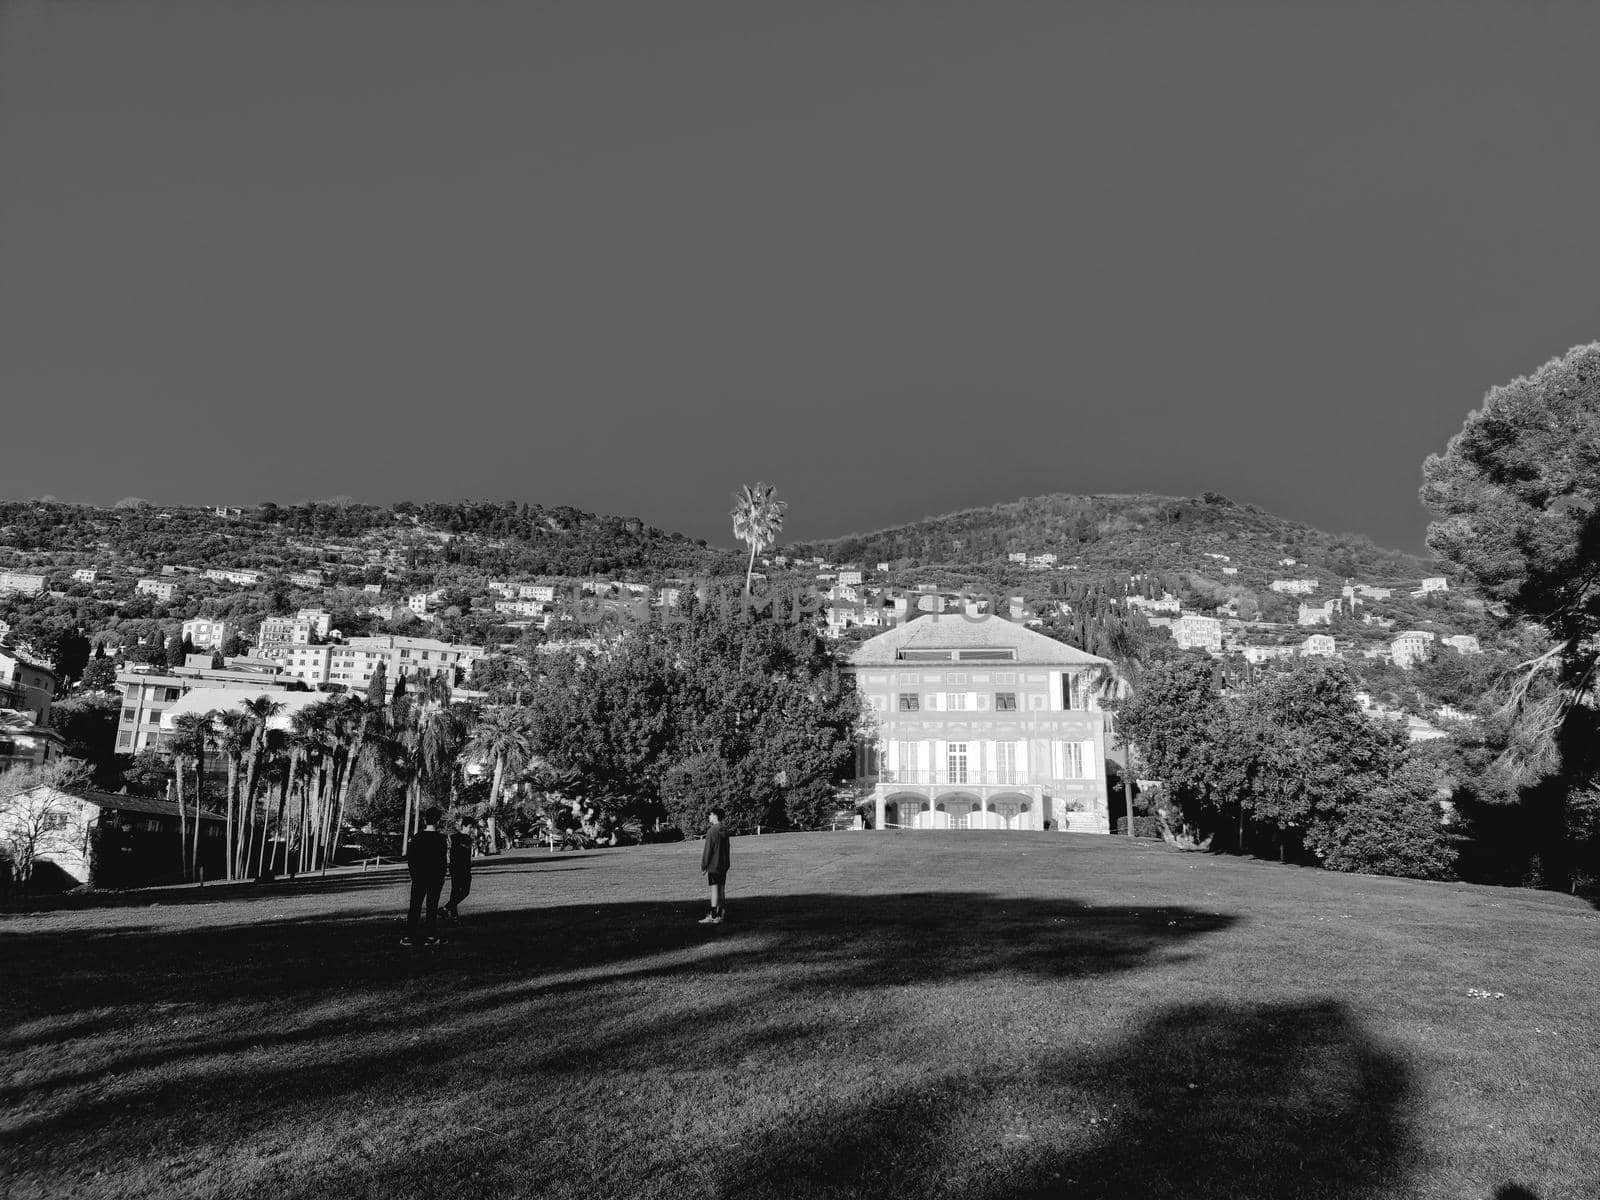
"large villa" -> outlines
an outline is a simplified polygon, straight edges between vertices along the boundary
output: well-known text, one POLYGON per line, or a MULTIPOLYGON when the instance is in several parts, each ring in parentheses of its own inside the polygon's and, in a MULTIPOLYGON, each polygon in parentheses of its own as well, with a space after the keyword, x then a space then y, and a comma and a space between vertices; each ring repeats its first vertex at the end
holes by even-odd
POLYGON ((877 727, 875 739, 861 746, 856 772, 875 800, 875 828, 1064 830, 1109 833, 1106 776, 1106 714, 1098 707, 1098 685, 1112 664, 997 616, 946 614, 923 617, 864 642, 850 657, 850 667, 877 727))

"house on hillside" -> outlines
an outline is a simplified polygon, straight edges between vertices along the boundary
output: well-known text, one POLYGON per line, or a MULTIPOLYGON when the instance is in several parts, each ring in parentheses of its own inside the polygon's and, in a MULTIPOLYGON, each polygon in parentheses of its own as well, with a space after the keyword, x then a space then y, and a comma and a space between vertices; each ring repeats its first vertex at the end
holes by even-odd
POLYGON ((47 722, 56 691, 58 680, 53 668, 18 646, 5 642, 0 644, 0 706, 25 713, 41 725, 47 722))
POLYGON ((1336 657, 1337 651, 1335 638, 1327 634, 1313 634, 1308 636, 1302 644, 1301 655, 1309 657, 1336 657))
POLYGON ((182 626, 182 637, 197 649, 219 649, 226 643, 229 631, 227 622, 219 618, 197 617, 185 621, 182 626))
POLYGON ((875 738, 858 746, 856 772, 859 786, 873 799, 876 828, 1065 830, 1109 833, 1105 769, 1106 715, 1098 707, 1097 685, 1110 663, 997 616, 926 616, 863 642, 850 656, 848 668, 875 720, 875 738))
POLYGON ((63 889, 87 883, 110 888, 149 886, 177 881, 182 871, 180 836, 186 831, 193 838, 195 820, 201 821, 199 863, 207 878, 221 878, 224 866, 224 818, 186 805, 181 816, 176 802, 108 793, 91 789, 65 790, 41 785, 19 794, 0 814, 0 840, 29 842, 34 856, 34 884, 63 889))
POLYGON ((1429 647, 1435 640, 1435 634, 1428 631, 1409 630, 1401 633, 1391 642, 1390 653, 1391 663, 1403 669, 1408 669, 1426 658, 1429 652, 1429 647))
POLYGON ((64 750, 64 740, 58 732, 40 724, 28 713, 0 706, 0 772, 18 766, 41 766, 61 756, 64 750))
POLYGON ((1298 607, 1297 616, 1297 624, 1301 626, 1310 626, 1331 624, 1332 618, 1340 611, 1340 600, 1330 599, 1319 605, 1312 605, 1301 602, 1298 607))
POLYGON ((141 578, 136 582, 135 592, 139 594, 149 594, 159 600, 166 602, 171 601, 178 585, 153 578, 141 578))
POLYGON ((9 571, 0 571, 0 593, 17 593, 25 595, 36 595, 44 590, 46 581, 44 574, 9 571))

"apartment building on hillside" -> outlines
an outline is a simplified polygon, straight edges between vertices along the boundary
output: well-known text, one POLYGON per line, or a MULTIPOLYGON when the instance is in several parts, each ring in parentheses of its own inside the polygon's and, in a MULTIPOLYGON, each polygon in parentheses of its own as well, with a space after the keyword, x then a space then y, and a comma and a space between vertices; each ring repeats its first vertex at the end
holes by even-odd
POLYGON ((175 583, 155 578, 141 578, 136 582, 135 589, 136 594, 148 594, 164 602, 171 601, 178 587, 175 583))
POLYGON ((225 644, 229 631, 228 623, 224 620, 215 618, 197 617, 184 622, 182 628, 182 637, 187 640, 197 649, 219 649, 225 644))
POLYGON ((166 711, 188 692, 203 687, 246 696, 286 691, 292 683, 276 665, 263 664, 259 667, 228 666, 221 668, 183 666, 160 670, 125 669, 117 674, 117 684, 123 695, 123 705, 117 727, 115 751, 120 754, 134 754, 144 749, 159 748, 170 735, 170 729, 163 733, 161 720, 166 711))

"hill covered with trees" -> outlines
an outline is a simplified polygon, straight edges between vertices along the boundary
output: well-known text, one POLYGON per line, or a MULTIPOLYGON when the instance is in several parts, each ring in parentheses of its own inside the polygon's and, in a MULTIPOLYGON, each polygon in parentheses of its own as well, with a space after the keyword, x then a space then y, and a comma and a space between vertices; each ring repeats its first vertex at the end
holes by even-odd
POLYGON ((1007 560, 1010 554, 1056 554, 1059 566, 1091 574, 1195 571, 1218 576, 1231 566, 1246 583, 1290 575, 1331 583, 1349 578, 1376 584, 1409 582, 1438 571, 1426 558, 1379 547, 1362 534, 1332 534, 1209 491, 1199 497, 1052 494, 959 511, 877 531, 791 545, 785 552, 799 556, 820 555, 834 562, 888 562, 897 567, 942 567, 1019 573, 1024 568, 1007 560))
POLYGON ((508 501, 402 502, 389 506, 349 503, 266 504, 240 509, 153 505, 133 499, 108 507, 33 500, 0 502, 0 564, 9 569, 51 572, 84 568, 154 570, 170 564, 270 571, 319 570, 343 583, 380 582, 385 572, 461 566, 496 574, 581 576, 612 573, 685 574, 721 565, 723 552, 680 534, 660 530, 635 517, 599 515, 574 509, 508 501))

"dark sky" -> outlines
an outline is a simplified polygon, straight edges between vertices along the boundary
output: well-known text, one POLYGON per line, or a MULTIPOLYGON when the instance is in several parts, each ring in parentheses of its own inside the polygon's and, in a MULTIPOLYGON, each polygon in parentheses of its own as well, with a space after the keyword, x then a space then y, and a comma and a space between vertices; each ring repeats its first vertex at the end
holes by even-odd
POLYGON ((790 535, 823 537, 1044 491, 1221 491, 1288 516, 1416 550, 1427 518, 1415 501, 1421 458, 1442 446, 1489 389, 1600 333, 1600 4, 1317 4, 608 0, 402 3, 397 0, 0 0, 0 494, 192 502, 504 497, 618 513, 730 543, 725 515, 738 484, 766 478, 791 502, 790 535))

